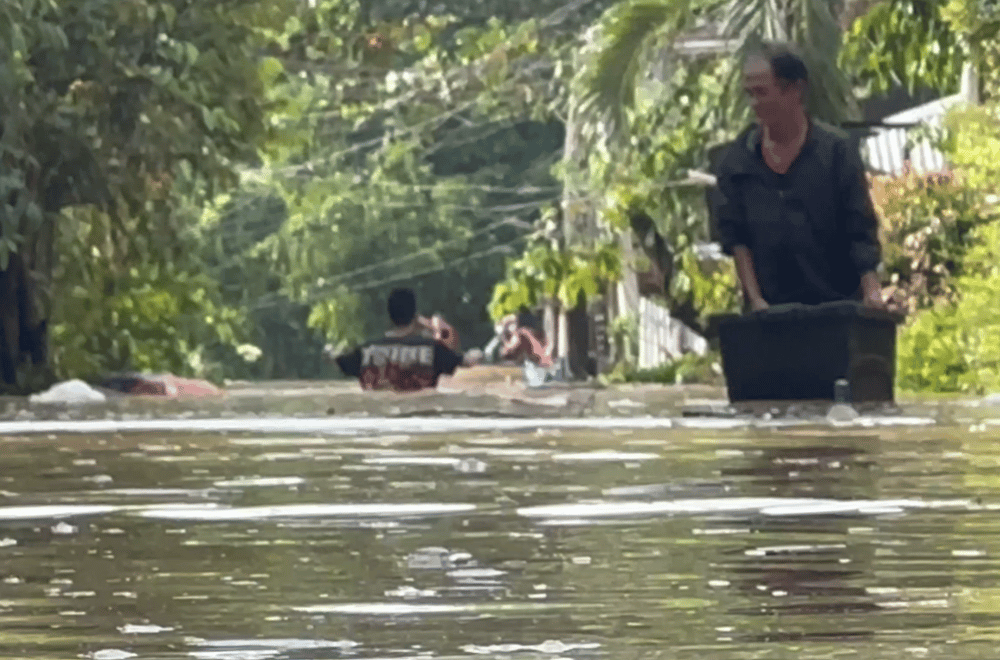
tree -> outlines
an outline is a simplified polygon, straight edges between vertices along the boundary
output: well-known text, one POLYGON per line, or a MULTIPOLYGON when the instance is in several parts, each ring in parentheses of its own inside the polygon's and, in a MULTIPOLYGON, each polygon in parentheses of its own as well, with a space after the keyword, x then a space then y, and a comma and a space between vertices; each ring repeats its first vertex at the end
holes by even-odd
POLYGON ((0 345, 3 383, 18 390, 37 386, 50 370, 46 322, 53 312, 54 279, 59 260, 102 260, 108 271, 97 305, 103 305, 136 284, 133 275, 156 264, 183 263, 185 243, 176 238, 184 230, 174 212, 180 199, 172 193, 179 180, 190 186, 187 192, 205 197, 236 183, 235 164, 255 160, 259 148, 270 135, 257 56, 274 24, 282 25, 294 3, 218 0, 200 2, 129 0, 125 2, 41 0, 29 3, 4 3, 0 9, 0 56, 6 64, 0 71, 3 125, 2 141, 4 213, 0 249, 4 297, 3 314, 4 341, 0 345), (72 254, 55 253, 59 243, 72 254))
POLYGON ((943 11, 947 3, 940 0, 884 0, 871 6, 845 26, 844 46, 840 58, 841 64, 851 75, 862 96, 888 91, 894 86, 902 86, 912 93, 921 88, 929 88, 945 94, 957 90, 963 65, 969 58, 969 50, 943 11))
MULTIPOLYGON (((636 95, 644 79, 649 78, 652 59, 660 59, 661 104, 668 104, 689 92, 689 88, 672 87, 669 83, 672 73, 688 62, 674 47, 676 40, 701 24, 720 24, 720 39, 734 42, 733 51, 743 53, 760 39, 783 40, 798 43, 809 66, 812 80, 809 102, 816 117, 834 121, 849 118, 855 111, 853 97, 847 79, 837 66, 842 33, 829 0, 799 0, 779 4, 754 0, 688 0, 684 3, 665 0, 628 0, 610 9, 605 15, 576 81, 579 101, 592 115, 594 121, 605 121, 620 143, 627 131, 629 114, 635 109, 636 95)), ((733 94, 726 100, 733 105, 740 102, 733 94)))
POLYGON ((217 200, 218 209, 206 214, 211 269, 222 282, 226 302, 244 316, 241 337, 263 349, 263 360, 241 366, 232 346, 214 345, 213 354, 240 376, 314 376, 323 341, 346 345, 385 328, 384 297, 390 288, 403 284, 415 286, 423 309, 444 311, 466 341, 485 341, 490 326, 484 312, 494 281, 503 274, 505 254, 514 254, 524 236, 524 226, 559 190, 549 167, 561 144, 562 126, 544 115, 554 83, 545 76, 553 67, 548 53, 539 52, 538 26, 530 22, 515 27, 492 21, 445 35, 452 19, 446 16, 409 17, 356 28, 390 43, 394 56, 375 65, 365 53, 355 53, 350 35, 361 19, 321 1, 313 13, 304 12, 261 65, 269 71, 269 88, 283 101, 272 109, 272 122, 288 128, 282 139, 269 142, 262 166, 246 173, 246 185, 235 195, 217 200), (256 209, 272 194, 285 208, 264 223, 256 209), (321 53, 315 44, 327 44, 331 52, 321 53), (452 51, 441 44, 449 39, 457 45, 452 51), (253 228, 273 228, 256 236, 253 228))

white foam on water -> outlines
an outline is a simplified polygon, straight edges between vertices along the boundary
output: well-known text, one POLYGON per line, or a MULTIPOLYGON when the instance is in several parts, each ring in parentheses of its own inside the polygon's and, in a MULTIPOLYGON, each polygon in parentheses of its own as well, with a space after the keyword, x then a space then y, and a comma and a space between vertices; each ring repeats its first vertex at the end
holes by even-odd
POLYGON ((437 604, 427 604, 390 602, 388 603, 357 603, 305 606, 293 608, 296 612, 314 614, 337 614, 387 616, 398 616, 466 612, 475 610, 475 606, 469 605, 437 604))
POLYGON ((593 650, 601 647, 600 643, 566 643, 556 640, 547 640, 537 645, 527 645, 511 643, 482 646, 471 644, 461 647, 461 650, 471 654, 480 655, 508 654, 517 652, 530 651, 547 654, 560 654, 575 650, 593 650))
POLYGON ((509 457, 513 457, 517 458, 524 457, 535 457, 552 453, 546 450, 536 449, 522 449, 492 448, 484 449, 485 454, 490 457, 500 458, 509 457))
POLYGON ((412 598, 429 598, 438 596, 438 592, 433 589, 419 589, 410 585, 404 585, 395 589, 385 591, 384 594, 387 597, 412 598))
POLYGON ((279 486, 291 486, 305 484, 305 479, 301 477, 246 477, 229 480, 217 481, 212 484, 218 488, 268 487, 279 486))
POLYGON ((431 614, 514 612, 524 612, 562 609, 570 606, 558 604, 516 602, 498 603, 466 603, 458 604, 432 603, 373 602, 369 603, 340 603, 293 607, 294 611, 307 614, 332 614, 374 616, 411 616, 431 614))
POLYGON ((872 427, 870 426, 921 426, 934 425, 937 421, 932 418, 920 417, 898 416, 883 416, 871 417, 863 416, 854 421, 853 425, 872 427))
POLYGON ((558 527, 590 526, 599 525, 609 525, 613 524, 612 520, 596 518, 550 518, 538 520, 538 524, 543 526, 558 527))
POLYGON ((203 489, 160 488, 119 488, 115 489, 100 489, 100 495, 117 495, 134 497, 151 496, 203 496, 207 492, 203 489))
POLYGON ((780 498, 720 498, 716 499, 694 499, 651 501, 620 501, 565 504, 518 508, 518 515, 533 518, 573 518, 578 519, 612 517, 636 517, 683 513, 726 513, 746 511, 758 511, 763 508, 789 502, 798 503, 807 503, 811 500, 788 500, 780 498))
POLYGON ((845 549, 848 547, 844 544, 828 544, 824 545, 795 545, 762 547, 745 550, 744 553, 747 556, 763 556, 781 554, 819 553, 845 549))
POLYGON ((48 434, 71 433, 106 434, 133 432, 231 432, 288 434, 293 433, 319 433, 329 435, 355 435, 360 433, 393 435, 423 433, 483 432, 499 430, 530 430, 542 428, 578 428, 585 429, 616 428, 661 429, 671 428, 675 423, 667 418, 534 418, 512 419, 426 417, 399 418, 367 417, 331 417, 316 418, 284 417, 262 418, 149 419, 135 420, 53 420, 22 422, 14 421, 0 422, 0 434, 48 434))
POLYGON ((642 402, 634 401, 627 398, 613 401, 609 401, 607 405, 611 407, 630 408, 644 408, 647 404, 642 402))
POLYGON ((447 572, 447 576, 457 579, 487 579, 500 577, 506 575, 506 571, 489 568, 467 568, 452 570, 447 572))
POLYGON ((283 651, 313 649, 327 649, 336 648, 345 650, 357 647, 360 643, 349 640, 323 640, 289 638, 285 639, 257 639, 235 640, 197 640, 197 646, 212 648, 236 648, 240 649, 253 648, 265 648, 283 651))
POLYGON ((684 428, 706 430, 726 430, 743 428, 748 426, 763 425, 770 427, 778 427, 796 425, 801 425, 802 421, 780 420, 752 420, 733 418, 722 418, 698 417, 696 418, 684 418, 676 421, 679 427, 684 428))
POLYGON ((634 452, 632 453, 609 450, 607 451, 598 451, 575 453, 555 454, 552 458, 557 461, 578 462, 609 462, 653 460, 661 458, 659 454, 634 452))
POLYGON ((94 660, 125 660, 129 658, 137 657, 137 654, 130 652, 117 649, 104 649, 92 653, 88 656, 94 660))
POLYGON ((291 452, 272 452, 253 456, 252 460, 256 462, 296 461, 305 458, 308 455, 303 452, 289 453, 291 452))
POLYGON ((800 516, 827 515, 845 515, 849 514, 872 515, 899 514, 903 512, 905 508, 894 506, 884 506, 876 504, 869 503, 865 504, 845 505, 821 504, 810 506, 774 507, 761 510, 762 515, 778 517, 785 516, 795 517, 800 516))
MULTIPOLYGON (((314 418, 291 417, 178 419, 0 421, 0 435, 28 435, 70 433, 108 434, 134 432, 222 432, 343 435, 372 434, 415 434, 508 431, 546 429, 642 429, 651 430, 677 428, 724 430, 752 427, 767 428, 781 428, 814 424, 820 419, 743 419, 640 417, 530 418, 519 419, 424 417, 399 418, 369 417, 331 417, 314 418)), ((863 426, 892 426, 933 425, 936 421, 931 418, 881 416, 860 418, 854 423, 863 426)))
POLYGON ((169 632, 175 629, 171 627, 165 627, 153 624, 126 624, 117 628, 123 634, 154 634, 162 632, 169 632))
POLYGON ((281 653, 277 650, 270 649, 252 650, 240 649, 236 650, 210 651, 193 651, 189 652, 190 656, 199 660, 266 660, 277 656, 281 653))
POLYGON ((458 465, 462 459, 446 457, 420 456, 380 456, 367 458, 362 461, 366 464, 386 465, 425 466, 442 466, 453 467, 458 465))
POLYGON ((311 517, 315 518, 426 517, 470 512, 476 510, 476 506, 471 504, 446 504, 442 503, 410 504, 385 503, 381 504, 309 504, 245 507, 239 508, 178 506, 172 505, 143 507, 135 512, 144 518, 199 521, 222 521, 261 520, 271 518, 296 518, 311 517))
POLYGON ((913 500, 900 500, 882 501, 872 500, 844 501, 813 499, 736 497, 730 498, 685 499, 656 501, 626 501, 577 503, 518 508, 518 514, 525 517, 546 519, 583 521, 597 518, 650 517, 681 514, 727 514, 748 513, 771 516, 825 515, 849 513, 876 515, 901 512, 906 509, 928 507, 925 503, 913 500))
POLYGON ((801 504, 781 505, 762 509, 761 514, 771 516, 790 516, 831 515, 857 513, 861 514, 880 515, 890 513, 899 513, 906 509, 927 508, 924 503, 911 500, 893 500, 891 501, 817 501, 813 503, 801 504))
POLYGON ((48 505, 0 507, 0 520, 43 520, 50 519, 57 520, 71 517, 106 514, 120 510, 122 507, 107 505, 77 505, 67 504, 65 505, 48 505))
POLYGON ((229 444, 241 446, 260 446, 264 447, 287 446, 291 447, 308 446, 319 446, 328 444, 327 440, 323 438, 312 438, 306 437, 292 438, 270 437, 268 438, 232 438, 227 440, 229 444))

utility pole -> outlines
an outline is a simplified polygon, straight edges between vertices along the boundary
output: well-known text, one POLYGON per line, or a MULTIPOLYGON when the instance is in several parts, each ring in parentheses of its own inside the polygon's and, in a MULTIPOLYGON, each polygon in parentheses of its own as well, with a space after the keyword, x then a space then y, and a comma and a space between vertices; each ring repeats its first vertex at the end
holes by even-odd
MULTIPOLYGON (((563 250, 594 245, 596 219, 593 207, 587 198, 585 178, 586 155, 583 134, 583 122, 580 117, 578 100, 571 94, 566 129, 563 158, 563 179, 562 222, 563 250)), ((586 300, 582 294, 570 309, 560 309, 558 324, 558 357, 566 360, 571 377, 575 379, 586 378, 588 370, 589 329, 586 300)))

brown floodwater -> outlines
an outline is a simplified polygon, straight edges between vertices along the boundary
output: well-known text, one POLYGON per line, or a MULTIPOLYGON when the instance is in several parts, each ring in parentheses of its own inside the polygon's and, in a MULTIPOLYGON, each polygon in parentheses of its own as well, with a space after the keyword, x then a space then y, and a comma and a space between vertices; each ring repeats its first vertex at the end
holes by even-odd
POLYGON ((1000 637, 1000 438, 999 412, 959 407, 944 415, 936 404, 834 426, 822 419, 764 420, 640 416, 642 395, 619 392, 607 399, 632 415, 544 419, 430 416, 282 416, 163 419, 117 414, 109 422, 10 418, 0 423, 0 658, 211 659, 670 659, 995 658, 1000 637))

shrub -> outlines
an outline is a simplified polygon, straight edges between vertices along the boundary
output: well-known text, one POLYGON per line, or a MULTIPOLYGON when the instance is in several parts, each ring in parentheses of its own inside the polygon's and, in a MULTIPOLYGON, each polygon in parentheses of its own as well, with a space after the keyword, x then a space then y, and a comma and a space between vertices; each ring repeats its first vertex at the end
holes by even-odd
POLYGON ((885 292, 890 303, 911 315, 918 311, 954 301, 955 277, 963 275, 964 256, 970 245, 972 232, 978 227, 997 219, 1000 215, 988 204, 980 191, 967 185, 963 177, 950 173, 943 175, 922 175, 911 172, 899 177, 872 177, 872 196, 881 220, 881 240, 884 251, 883 261, 889 281, 885 292))
POLYGON ((721 356, 716 352, 710 351, 702 356, 693 353, 689 353, 662 365, 649 369, 639 369, 627 367, 618 373, 619 378, 611 378, 612 382, 648 383, 669 384, 701 384, 724 385, 721 368, 721 356))
POLYGON ((975 230, 973 245, 962 260, 963 275, 955 280, 955 295, 953 301, 940 303, 918 314, 901 334, 898 350, 898 383, 901 388, 917 391, 923 390, 977 394, 1000 389, 1000 221, 994 221, 975 230))

